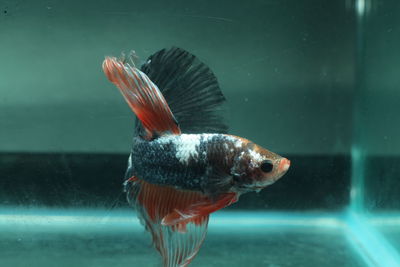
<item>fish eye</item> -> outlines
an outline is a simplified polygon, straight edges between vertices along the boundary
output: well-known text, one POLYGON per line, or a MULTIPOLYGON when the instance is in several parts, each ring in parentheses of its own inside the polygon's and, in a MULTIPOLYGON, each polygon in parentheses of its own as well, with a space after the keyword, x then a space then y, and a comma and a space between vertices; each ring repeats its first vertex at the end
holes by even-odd
POLYGON ((261 170, 266 173, 271 172, 273 169, 273 165, 272 161, 268 160, 265 160, 261 163, 260 168, 261 170))

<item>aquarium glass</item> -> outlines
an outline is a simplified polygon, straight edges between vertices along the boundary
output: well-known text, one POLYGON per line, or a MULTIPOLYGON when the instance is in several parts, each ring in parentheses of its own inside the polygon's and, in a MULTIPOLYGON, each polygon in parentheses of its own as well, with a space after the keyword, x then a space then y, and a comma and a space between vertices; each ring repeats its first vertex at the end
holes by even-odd
POLYGON ((212 214, 206 239, 191 266, 400 266, 400 187, 399 178, 400 130, 396 118, 400 111, 400 95, 398 91, 400 3, 394 0, 324 0, 182 1, 139 1, 135 0, 105 1, 16 0, 0 2, 0 219, 0 266, 162 266, 161 258, 152 245, 150 234, 145 231, 123 192, 123 184, 135 126, 135 116, 117 89, 103 74, 102 63, 106 56, 120 56, 134 50, 142 64, 151 55, 163 48, 180 47, 195 55, 212 69, 226 98, 226 119, 230 134, 244 137, 289 159, 292 163, 288 173, 275 183, 258 193, 254 192, 243 194, 238 202, 212 214))
POLYGON ((358 76, 357 83, 357 95, 354 131, 355 135, 353 150, 355 177, 353 188, 353 207, 361 213, 365 212, 370 225, 377 231, 377 238, 381 238, 383 246, 398 260, 400 245, 400 226, 399 221, 400 199, 400 184, 398 180, 398 167, 400 147, 398 138, 399 128, 395 122, 400 110, 400 102, 397 72, 400 66, 397 60, 399 53, 395 48, 400 42, 397 33, 400 30, 398 26, 398 15, 400 11, 400 4, 396 1, 371 1, 358 15, 358 35, 357 44, 358 48, 357 65, 358 76))

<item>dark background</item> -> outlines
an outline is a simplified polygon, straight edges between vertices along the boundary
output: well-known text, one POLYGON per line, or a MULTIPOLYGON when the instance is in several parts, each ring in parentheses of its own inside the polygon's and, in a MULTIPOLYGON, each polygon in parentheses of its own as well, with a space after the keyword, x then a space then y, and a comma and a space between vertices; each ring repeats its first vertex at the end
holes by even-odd
MULTIPOLYGON (((87 154, 2 154, 0 159, 3 163, 0 168, 3 177, 0 181, 0 204, 6 205, 64 207, 71 207, 118 208, 127 206, 125 196, 122 192, 122 185, 127 156, 123 155, 103 154, 99 155, 87 154)), ((258 193, 249 193, 242 196, 239 202, 230 207, 239 209, 300 210, 314 209, 325 210, 339 210, 349 203, 350 178, 350 158, 343 156, 289 156, 292 163, 290 171, 281 179, 271 186, 258 193)))
POLYGON ((121 51, 135 50, 143 59, 163 47, 180 46, 197 55, 213 69, 228 100, 230 133, 245 137, 290 159, 292 163, 291 169, 280 181, 258 194, 247 194, 232 208, 251 209, 302 209, 338 210, 349 204, 350 180, 350 157, 354 92, 356 23, 351 1, 310 0, 300 1, 279 0, 239 1, 138 1, 87 1, 83 4, 79 1, 0 1, 0 57, 2 61, 0 87, 0 205, 68 207, 118 207, 126 205, 122 189, 122 179, 130 146, 134 117, 117 90, 106 79, 101 70, 101 63, 105 55, 119 55, 121 51))

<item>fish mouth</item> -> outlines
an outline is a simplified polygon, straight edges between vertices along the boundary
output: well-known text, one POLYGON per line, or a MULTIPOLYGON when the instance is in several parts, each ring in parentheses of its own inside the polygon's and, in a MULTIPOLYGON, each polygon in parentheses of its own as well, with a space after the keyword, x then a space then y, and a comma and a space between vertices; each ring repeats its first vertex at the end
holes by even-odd
POLYGON ((291 163, 290 160, 286 159, 287 158, 282 158, 279 163, 278 169, 282 176, 287 172, 289 168, 291 163))
POLYGON ((282 158, 279 162, 275 176, 273 180, 274 183, 276 181, 286 174, 289 169, 291 163, 290 160, 286 159, 287 158, 282 158))

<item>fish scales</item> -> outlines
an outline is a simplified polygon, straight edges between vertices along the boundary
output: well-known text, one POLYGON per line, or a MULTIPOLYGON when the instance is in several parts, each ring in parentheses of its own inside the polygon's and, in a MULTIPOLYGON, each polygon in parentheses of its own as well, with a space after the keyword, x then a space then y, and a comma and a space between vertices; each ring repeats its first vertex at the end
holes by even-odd
POLYGON ((231 175, 230 170, 232 164, 240 146, 240 140, 228 135, 222 134, 184 134, 180 135, 167 135, 151 141, 147 141, 140 138, 134 138, 130 161, 131 167, 127 176, 137 176, 146 181, 153 184, 164 185, 169 185, 183 189, 204 191, 209 187, 210 179, 209 174, 217 171, 222 174, 231 175))

